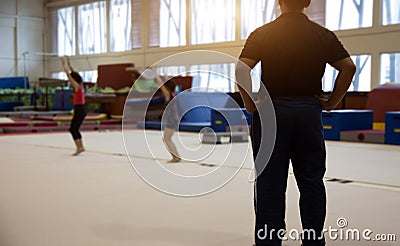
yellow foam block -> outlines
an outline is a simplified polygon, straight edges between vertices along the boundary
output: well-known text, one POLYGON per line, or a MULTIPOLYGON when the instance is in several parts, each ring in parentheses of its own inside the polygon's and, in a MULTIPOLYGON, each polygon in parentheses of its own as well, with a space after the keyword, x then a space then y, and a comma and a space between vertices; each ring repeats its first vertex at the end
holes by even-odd
POLYGON ((111 115, 111 119, 122 120, 124 119, 123 115, 111 115))
POLYGON ((385 130, 385 123, 383 122, 374 122, 373 125, 373 130, 385 130))
MULTIPOLYGON (((98 114, 100 115, 90 116, 86 116, 84 120, 87 121, 98 120, 102 120, 107 119, 107 115, 105 114, 98 114)), ((55 116, 57 117, 53 117, 53 121, 71 121, 73 116, 55 116)))

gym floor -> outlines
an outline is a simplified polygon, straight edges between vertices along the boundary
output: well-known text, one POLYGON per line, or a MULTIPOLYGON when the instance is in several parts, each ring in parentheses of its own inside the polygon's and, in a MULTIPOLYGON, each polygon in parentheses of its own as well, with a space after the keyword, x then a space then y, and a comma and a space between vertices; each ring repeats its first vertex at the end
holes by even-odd
MULTIPOLYGON (((68 133, 18 135, 12 136, 6 135, 0 136, 0 246, 42 246, 46 245, 69 246, 107 245, 130 246, 219 246, 223 245, 238 246, 252 246, 254 216, 253 212, 252 184, 249 180, 251 162, 251 149, 248 153, 249 143, 233 143, 234 148, 240 147, 243 151, 232 151, 229 144, 217 145, 208 158, 199 162, 183 162, 176 164, 165 164, 169 156, 161 141, 161 132, 147 131, 145 140, 140 130, 126 132, 124 137, 130 158, 126 157, 122 132, 83 132, 84 142, 87 151, 76 157, 70 156, 74 151, 73 141, 68 133), (214 192, 203 196, 184 198, 168 195, 153 188, 144 182, 134 170, 130 162, 144 170, 153 168, 156 157, 162 166, 175 173, 204 174, 214 169, 216 164, 225 159, 226 152, 235 161, 220 169, 229 172, 243 164, 242 168, 230 182, 214 192), (151 147, 151 154, 147 149, 146 141, 151 147)), ((400 214, 398 210, 400 199, 399 159, 400 146, 365 144, 327 141, 328 158, 327 162, 326 185, 328 197, 328 211, 326 226, 345 233, 349 230, 360 230, 360 240, 346 240, 346 235, 334 234, 326 245, 398 245, 400 234, 400 214), (397 242, 372 241, 379 234, 389 237, 395 233, 397 242), (371 232, 369 242, 361 236, 368 228, 371 232), (338 220, 346 226, 339 227, 338 220)), ((287 230, 294 232, 301 229, 298 208, 298 193, 294 177, 290 173, 287 197, 287 230)), ((199 145, 198 134, 182 133, 179 139, 189 145, 199 145)), ((290 239, 282 245, 301 245, 300 241, 290 239)))

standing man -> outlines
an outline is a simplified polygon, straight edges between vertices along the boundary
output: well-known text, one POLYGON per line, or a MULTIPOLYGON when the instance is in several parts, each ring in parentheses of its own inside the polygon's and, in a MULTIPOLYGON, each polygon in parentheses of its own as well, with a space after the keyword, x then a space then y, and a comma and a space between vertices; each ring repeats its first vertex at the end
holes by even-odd
POLYGON ((255 161, 258 153, 266 150, 260 149, 261 139, 271 137, 261 135, 261 124, 260 115, 251 97, 251 82, 250 71, 260 61, 262 68, 262 81, 271 96, 276 116, 277 130, 275 143, 272 155, 263 171, 256 168, 264 164, 256 162, 255 203, 256 222, 255 227, 255 242, 257 246, 264 245, 281 245, 286 227, 285 220, 286 193, 289 163, 291 161, 300 196, 299 206, 303 231, 302 238, 304 246, 313 245, 325 245, 323 230, 326 214, 326 195, 323 180, 325 172, 325 161, 326 157, 321 116, 321 110, 331 110, 341 101, 351 84, 356 68, 349 55, 334 33, 309 20, 303 12, 310 4, 311 0, 278 0, 282 14, 276 20, 257 29, 248 38, 240 56, 236 71, 236 78, 240 86, 240 91, 247 111, 254 114, 251 134, 255 161), (326 99, 320 96, 322 91, 322 78, 324 73, 326 62, 339 71, 332 94, 326 99))

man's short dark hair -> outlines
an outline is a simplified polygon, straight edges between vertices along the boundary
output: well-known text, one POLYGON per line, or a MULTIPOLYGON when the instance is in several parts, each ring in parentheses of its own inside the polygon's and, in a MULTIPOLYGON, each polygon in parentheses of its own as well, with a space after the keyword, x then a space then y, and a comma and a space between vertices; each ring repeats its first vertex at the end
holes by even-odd
POLYGON ((284 1, 288 8, 295 10, 300 10, 310 5, 311 0, 282 0, 280 1, 284 1))

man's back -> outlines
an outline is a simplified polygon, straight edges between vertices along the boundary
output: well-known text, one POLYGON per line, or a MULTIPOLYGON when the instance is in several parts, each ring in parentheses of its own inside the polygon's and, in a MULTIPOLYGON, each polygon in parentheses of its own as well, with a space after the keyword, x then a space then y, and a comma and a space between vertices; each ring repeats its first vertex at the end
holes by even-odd
POLYGON ((256 60, 260 60, 262 65, 262 79, 272 97, 281 96, 313 96, 319 94, 322 90, 322 85, 321 80, 325 70, 326 62, 331 64, 348 56, 348 54, 332 32, 309 20, 307 16, 301 13, 285 13, 274 21, 255 30, 250 36, 243 50, 242 57, 247 57, 256 60), (250 47, 253 43, 258 49, 250 47))

